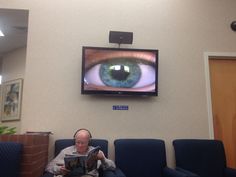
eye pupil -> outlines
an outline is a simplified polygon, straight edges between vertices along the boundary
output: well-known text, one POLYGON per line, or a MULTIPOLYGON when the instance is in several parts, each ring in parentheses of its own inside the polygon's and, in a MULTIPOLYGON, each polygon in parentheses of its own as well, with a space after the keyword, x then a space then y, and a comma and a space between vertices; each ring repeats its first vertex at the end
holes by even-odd
POLYGON ((119 81, 123 81, 126 80, 129 75, 130 74, 128 69, 127 68, 126 70, 124 65, 117 65, 121 67, 118 67, 114 68, 116 67, 111 67, 111 72, 110 70, 112 78, 119 81))

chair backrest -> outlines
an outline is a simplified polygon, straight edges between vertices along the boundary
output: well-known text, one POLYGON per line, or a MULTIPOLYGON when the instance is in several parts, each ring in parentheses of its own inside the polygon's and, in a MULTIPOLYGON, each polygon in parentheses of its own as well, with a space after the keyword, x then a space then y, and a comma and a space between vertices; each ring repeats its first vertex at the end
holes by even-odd
MULTIPOLYGON (((55 141, 55 150, 54 155, 57 156, 60 152, 63 149, 70 146, 74 145, 75 143, 74 139, 60 139, 55 141)), ((100 146, 101 148, 101 149, 106 157, 108 156, 108 141, 104 139, 91 139, 90 144, 88 145, 95 146, 100 146)))
POLYGON ((23 145, 21 143, 11 142, 0 142, 0 176, 5 177, 19 177, 20 175, 20 168, 22 153, 23 149, 23 145))
POLYGON ((173 141, 173 144, 175 152, 176 166, 193 172, 197 174, 202 177, 223 177, 224 175, 224 170, 226 166, 226 161, 224 147, 222 142, 218 140, 213 140, 191 139, 179 139, 173 141))
POLYGON ((119 168, 123 171, 126 176, 127 177, 161 177, 163 173, 163 168, 166 167, 166 157, 165 144, 163 140, 153 139, 118 139, 114 141, 115 149, 115 162, 118 168, 119 168))

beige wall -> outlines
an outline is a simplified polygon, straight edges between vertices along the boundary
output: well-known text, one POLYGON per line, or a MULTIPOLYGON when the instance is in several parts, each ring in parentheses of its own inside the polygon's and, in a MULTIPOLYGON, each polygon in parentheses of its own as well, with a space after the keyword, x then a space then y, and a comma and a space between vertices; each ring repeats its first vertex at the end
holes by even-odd
MULTIPOLYGON (((25 70, 26 54, 26 47, 22 47, 12 51, 6 54, 2 57, 2 73, 1 71, 2 79, 3 84, 4 82, 13 80, 21 78, 24 79, 25 70)), ((0 122, 6 126, 15 127, 17 128, 17 132, 19 132, 21 128, 21 122, 19 121, 14 121, 10 122, 0 122)))
POLYGON ((64 0, 39 1, 15 0, 9 1, 1 0, 1 7, 29 9, 29 26, 27 55, 23 99, 23 106, 21 124, 21 133, 27 130, 36 131, 52 131, 51 145, 56 138, 69 138, 77 128, 86 127, 91 130, 95 138, 107 138, 110 143, 110 157, 113 158, 113 140, 117 138, 160 138, 165 140, 167 147, 167 159, 170 166, 174 166, 173 149, 171 143, 174 138, 209 138, 209 132, 205 83, 204 64, 204 52, 236 52, 236 34, 230 30, 230 23, 235 20, 236 12, 236 0, 230 0, 225 1, 219 0, 128 0, 101 0, 97 1, 91 0, 74 0, 70 1, 64 0), (108 42, 108 34, 110 30, 131 31, 135 34, 132 48, 148 48, 159 49, 159 96, 150 98, 122 98, 85 96, 80 94, 81 64, 81 49, 82 45, 112 47, 108 42), (112 105, 129 105, 129 111, 112 111, 112 105))
POLYGON ((1 55, 0 58, 0 72, 2 76, 2 61, 3 59, 1 55))
POLYGON ((24 78, 25 71, 26 53, 26 47, 21 47, 23 48, 19 48, 3 56, 2 65, 2 80, 3 82, 12 80, 20 78, 24 78))

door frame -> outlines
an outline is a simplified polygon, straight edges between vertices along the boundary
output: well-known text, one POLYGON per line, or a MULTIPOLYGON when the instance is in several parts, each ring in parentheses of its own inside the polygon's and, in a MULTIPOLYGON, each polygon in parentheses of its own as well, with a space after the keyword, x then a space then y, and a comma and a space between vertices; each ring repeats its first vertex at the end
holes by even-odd
POLYGON ((206 91, 207 103, 208 119, 209 133, 209 137, 212 139, 214 139, 214 132, 213 121, 212 108, 211 93, 210 78, 210 74, 209 62, 210 58, 215 57, 213 58, 220 59, 236 59, 236 53, 220 52, 204 52, 204 57, 205 73, 206 91))

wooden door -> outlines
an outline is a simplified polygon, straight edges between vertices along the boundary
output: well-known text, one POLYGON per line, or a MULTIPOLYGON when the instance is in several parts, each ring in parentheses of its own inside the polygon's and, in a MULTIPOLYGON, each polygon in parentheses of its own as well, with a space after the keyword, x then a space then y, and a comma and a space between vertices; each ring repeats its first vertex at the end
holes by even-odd
POLYGON ((226 59, 210 58, 209 62, 210 72, 211 93, 212 103, 213 124, 214 130, 214 138, 217 139, 222 140, 224 144, 226 154, 227 166, 236 168, 236 59, 226 59))

